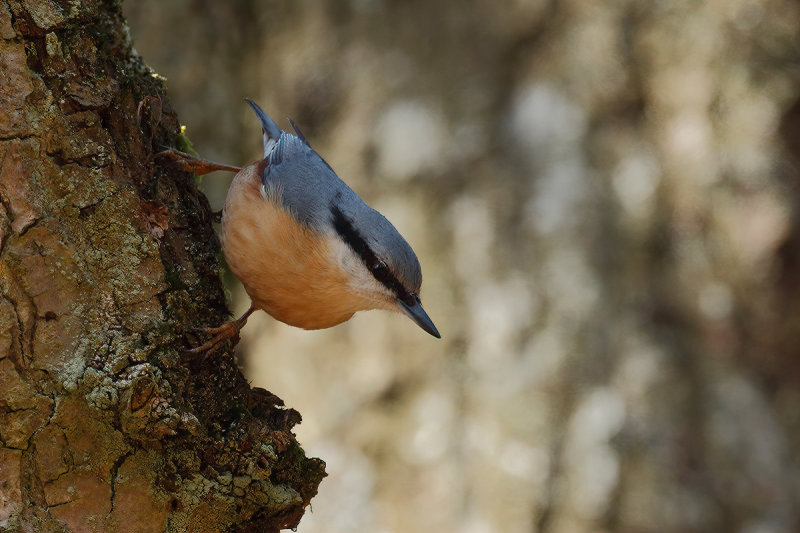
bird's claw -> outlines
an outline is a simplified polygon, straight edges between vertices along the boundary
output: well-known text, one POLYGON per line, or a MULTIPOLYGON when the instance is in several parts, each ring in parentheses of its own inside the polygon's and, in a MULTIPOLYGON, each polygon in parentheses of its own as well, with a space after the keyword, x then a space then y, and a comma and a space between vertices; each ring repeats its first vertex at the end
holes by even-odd
POLYGON ((208 354, 212 353, 221 347, 224 341, 219 339, 215 337, 203 344, 194 348, 186 350, 185 351, 186 354, 193 355, 208 354))
POLYGON ((214 335, 211 339, 201 345, 185 351, 188 354, 195 355, 205 353, 210 353, 218 349, 228 340, 232 338, 238 339, 239 333, 241 326, 237 320, 225 323, 218 327, 194 328, 192 331, 196 333, 204 333, 214 335))
POLYGON ((238 172, 242 169, 239 167, 213 162, 175 149, 167 149, 155 154, 156 158, 164 159, 184 170, 199 175, 204 175, 214 171, 221 171, 238 172))
POLYGON ((186 351, 186 353, 193 355, 212 352, 219 348, 226 341, 234 337, 238 343, 240 329, 245 325, 249 316, 255 311, 255 307, 251 306, 242 316, 235 320, 224 323, 217 327, 206 327, 192 329, 196 333, 202 333, 214 335, 211 339, 201 345, 186 351))
POLYGON ((235 321, 230 321, 232 322, 227 322, 217 327, 205 327, 193 328, 192 331, 196 333, 202 333, 216 335, 225 332, 234 327, 235 321))

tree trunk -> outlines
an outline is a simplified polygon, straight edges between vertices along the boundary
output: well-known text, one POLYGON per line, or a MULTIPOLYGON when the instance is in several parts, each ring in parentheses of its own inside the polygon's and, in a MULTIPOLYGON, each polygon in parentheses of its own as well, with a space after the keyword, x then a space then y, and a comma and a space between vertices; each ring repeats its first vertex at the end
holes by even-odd
POLYGON ((206 198, 197 190, 192 175, 161 164, 154 154, 164 147, 180 146, 184 141, 176 116, 165 96, 164 81, 150 71, 130 47, 119 2, 34 0, 0 0, 0 325, 0 531, 270 531, 296 526, 324 474, 324 462, 306 457, 290 430, 301 416, 265 390, 249 388, 229 351, 202 357, 185 357, 192 328, 220 324, 228 313, 219 277, 218 244, 206 198))

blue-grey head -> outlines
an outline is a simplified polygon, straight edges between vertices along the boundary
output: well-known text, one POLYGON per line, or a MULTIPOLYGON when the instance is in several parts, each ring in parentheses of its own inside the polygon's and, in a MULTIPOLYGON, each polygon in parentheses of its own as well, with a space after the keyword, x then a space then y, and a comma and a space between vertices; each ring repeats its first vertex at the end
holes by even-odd
POLYGON ((371 303, 372 307, 401 311, 428 333, 438 338, 440 334, 421 305, 420 294, 422 279, 420 264, 412 248, 387 219, 369 206, 335 174, 331 168, 310 146, 295 124, 289 120, 297 135, 285 132, 256 104, 246 99, 260 120, 264 141, 264 156, 267 164, 262 175, 262 184, 265 191, 280 191, 281 202, 299 221, 319 232, 332 236, 337 245, 336 258, 343 270, 348 273, 350 290, 371 303))

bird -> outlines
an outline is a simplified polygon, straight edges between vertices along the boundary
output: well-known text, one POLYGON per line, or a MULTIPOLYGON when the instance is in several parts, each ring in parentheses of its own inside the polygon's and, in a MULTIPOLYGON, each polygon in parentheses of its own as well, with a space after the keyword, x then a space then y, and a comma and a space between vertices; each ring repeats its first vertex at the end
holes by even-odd
MULTIPOLYGON (((245 98, 259 120, 263 136, 263 158, 239 170, 229 187, 221 218, 221 242, 226 262, 251 299, 251 307, 238 319, 202 331, 214 337, 189 352, 204 352, 239 334, 251 314, 260 309, 283 323, 309 330, 329 328, 347 321, 358 311, 381 309, 403 313, 430 335, 441 339, 440 333, 422 306, 420 295, 422 273, 418 258, 409 244, 383 215, 371 207, 337 175, 327 162, 312 148, 294 121, 289 118, 294 134, 284 131, 253 101, 245 98)), ((230 171, 230 166, 218 165, 230 171)))

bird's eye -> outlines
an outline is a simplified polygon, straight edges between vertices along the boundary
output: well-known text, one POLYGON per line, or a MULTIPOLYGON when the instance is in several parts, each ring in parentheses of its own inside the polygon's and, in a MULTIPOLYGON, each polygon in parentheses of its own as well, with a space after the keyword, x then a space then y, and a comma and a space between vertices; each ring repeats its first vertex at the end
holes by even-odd
POLYGON ((378 262, 373 263, 371 267, 370 268, 373 272, 377 272, 382 270, 386 268, 386 264, 385 263, 381 261, 376 261, 378 262))

